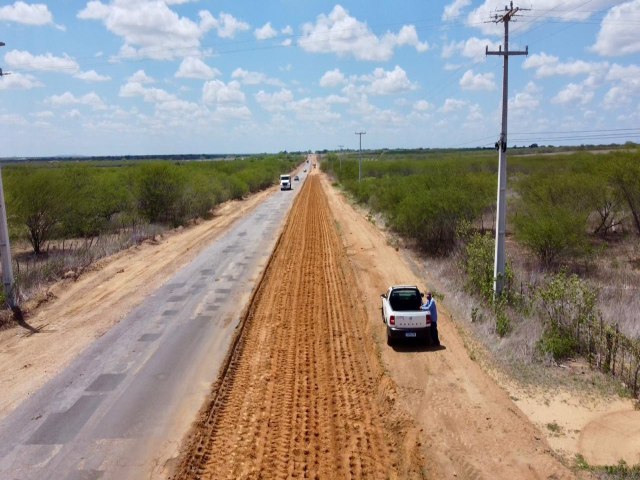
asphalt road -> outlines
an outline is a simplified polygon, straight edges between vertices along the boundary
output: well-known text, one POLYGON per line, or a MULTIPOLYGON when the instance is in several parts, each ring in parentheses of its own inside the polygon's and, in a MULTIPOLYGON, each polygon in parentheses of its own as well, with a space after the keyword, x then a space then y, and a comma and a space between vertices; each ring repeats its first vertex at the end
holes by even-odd
POLYGON ((302 173, 292 192, 277 191, 254 211, 234 224, 229 231, 207 248, 111 330, 88 348, 67 368, 31 396, 0 423, 0 479, 55 479, 78 480, 144 478, 156 477, 176 451, 216 377, 234 331, 255 283, 266 263, 294 199, 307 175, 302 173))

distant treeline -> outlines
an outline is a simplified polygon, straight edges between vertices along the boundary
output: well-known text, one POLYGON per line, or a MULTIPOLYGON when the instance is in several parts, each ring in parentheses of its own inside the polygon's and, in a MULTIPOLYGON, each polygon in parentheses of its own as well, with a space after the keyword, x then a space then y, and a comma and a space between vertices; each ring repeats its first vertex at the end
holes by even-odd
POLYGON ((36 254, 42 252, 48 241, 55 239, 88 238, 119 231, 144 222, 172 226, 182 225, 195 218, 208 216, 215 206, 229 199, 238 199, 248 194, 262 190, 276 183, 280 174, 289 171, 303 159, 298 155, 283 154, 266 156, 253 156, 247 159, 230 161, 222 160, 207 162, 186 161, 173 155, 170 161, 133 161, 133 157, 128 157, 129 163, 109 166, 100 161, 86 162, 23 163, 5 166, 3 173, 10 234, 14 238, 27 238, 36 254))
MULTIPOLYGON (((62 156, 40 157, 13 157, 0 159, 0 165, 21 164, 46 164, 62 162, 65 163, 71 162, 110 163, 118 163, 158 161, 211 161, 262 158, 268 156, 267 154, 248 154, 236 153, 234 154, 181 154, 159 155, 127 155, 105 156, 62 156)), ((288 152, 292 155, 302 155, 302 153, 294 152, 288 152)), ((282 152, 278 155, 287 155, 287 152, 282 152)))
MULTIPOLYGON (((525 156, 510 156, 509 161, 509 230, 538 257, 546 267, 593 254, 591 239, 595 236, 602 238, 633 232, 640 235, 640 149, 627 149, 598 154, 583 152, 525 156)), ((363 180, 358 181, 358 155, 328 154, 326 169, 351 191, 359 202, 384 215, 390 227, 402 235, 413 240, 422 249, 433 254, 446 254, 455 247, 457 229, 461 222, 480 222, 484 213, 490 215, 495 211, 497 179, 497 154, 483 151, 472 153, 461 151, 443 153, 415 152, 374 157, 363 156, 361 176, 363 180)))

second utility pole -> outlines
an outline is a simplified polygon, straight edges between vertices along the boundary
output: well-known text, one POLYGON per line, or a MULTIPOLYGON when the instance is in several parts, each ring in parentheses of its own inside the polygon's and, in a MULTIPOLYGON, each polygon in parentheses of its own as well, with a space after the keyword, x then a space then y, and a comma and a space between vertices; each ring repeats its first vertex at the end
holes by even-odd
POLYGON ((504 22, 504 52, 500 46, 499 51, 490 51, 486 47, 486 55, 498 55, 503 56, 504 65, 503 76, 502 117, 502 127, 499 141, 495 144, 499 154, 498 184, 497 201, 496 233, 494 272, 494 297, 499 297, 502 293, 504 285, 505 267, 506 200, 507 160, 506 150, 507 146, 507 123, 508 101, 508 56, 513 55, 528 55, 528 47, 523 51, 509 51, 508 43, 509 39, 509 22, 516 14, 521 9, 512 7, 514 2, 510 2, 510 8, 505 7, 505 12, 502 16, 496 14, 493 21, 497 23, 504 22))
POLYGON ((361 149, 362 135, 366 134, 367 133, 362 131, 360 132, 355 132, 356 135, 359 135, 360 142, 359 143, 359 162, 358 177, 358 181, 362 180, 361 179, 361 149))

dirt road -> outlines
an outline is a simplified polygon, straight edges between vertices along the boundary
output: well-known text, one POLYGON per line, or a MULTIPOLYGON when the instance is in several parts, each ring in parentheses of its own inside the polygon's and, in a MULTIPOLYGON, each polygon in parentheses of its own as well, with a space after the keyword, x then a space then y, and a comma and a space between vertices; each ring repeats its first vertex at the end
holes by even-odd
POLYGON ((384 376, 369 346, 366 314, 355 287, 356 281, 346 261, 318 174, 309 178, 295 203, 279 244, 248 312, 243 332, 224 378, 215 388, 194 434, 177 478, 239 479, 246 478, 421 478, 422 462, 418 455, 416 437, 406 416, 395 407, 395 393, 384 380, 384 376))

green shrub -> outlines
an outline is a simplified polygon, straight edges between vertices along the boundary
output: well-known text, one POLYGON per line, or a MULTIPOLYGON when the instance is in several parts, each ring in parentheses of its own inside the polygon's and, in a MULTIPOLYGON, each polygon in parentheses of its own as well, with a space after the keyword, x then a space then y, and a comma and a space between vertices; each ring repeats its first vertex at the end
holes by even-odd
POLYGON ((591 211, 590 183, 585 181, 583 175, 576 174, 552 175, 546 173, 529 176, 516 183, 516 189, 521 196, 512 217, 516 238, 533 252, 545 266, 551 266, 564 259, 581 257, 589 252, 589 244, 586 236, 587 220, 591 211))
POLYGON ((510 333, 512 328, 510 319, 506 312, 504 306, 496 306, 495 310, 496 318, 496 332, 499 337, 505 337, 509 333, 510 333))
POLYGON ((580 331, 586 324, 595 322, 599 315, 596 304, 597 296, 597 291, 576 275, 567 275, 565 271, 561 272, 550 277, 545 285, 538 290, 538 297, 540 301, 540 307, 543 312, 543 333, 539 345, 542 351, 550 353, 557 359, 565 357, 575 353, 579 346, 578 340, 580 331))
POLYGON ((537 348, 543 353, 551 355, 555 361, 570 357, 576 353, 578 349, 578 342, 570 333, 558 327, 550 326, 543 331, 542 335, 537 344, 537 348))
POLYGON ((41 253, 46 243, 55 236, 60 228, 69 200, 70 189, 60 171, 37 169, 32 171, 22 171, 22 177, 13 177, 8 183, 8 205, 7 209, 11 214, 13 221, 19 225, 19 231, 26 236, 36 254, 41 253))

